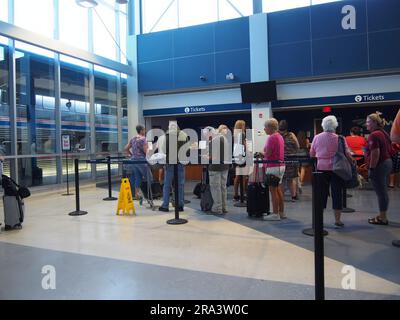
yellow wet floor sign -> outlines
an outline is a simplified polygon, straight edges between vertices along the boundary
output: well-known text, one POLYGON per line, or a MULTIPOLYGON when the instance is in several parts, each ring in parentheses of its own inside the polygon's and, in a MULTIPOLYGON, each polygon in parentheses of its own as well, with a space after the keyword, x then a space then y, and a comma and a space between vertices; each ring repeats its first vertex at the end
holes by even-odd
POLYGON ((128 216, 132 210, 132 215, 135 215, 135 211, 130 184, 129 179, 125 178, 123 178, 121 182, 120 192, 118 202, 117 215, 120 215, 121 210, 123 215, 128 214, 128 216))

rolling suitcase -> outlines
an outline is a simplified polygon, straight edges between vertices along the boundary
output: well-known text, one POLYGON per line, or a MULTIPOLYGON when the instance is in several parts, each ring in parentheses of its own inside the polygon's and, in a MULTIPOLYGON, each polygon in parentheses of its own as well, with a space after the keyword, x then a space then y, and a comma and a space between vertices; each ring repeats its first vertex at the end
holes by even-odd
POLYGON ((249 217, 261 217, 265 214, 269 214, 270 207, 269 192, 268 187, 262 182, 264 174, 261 174, 261 179, 259 176, 259 172, 260 172, 258 163, 256 164, 254 170, 253 181, 249 183, 247 191, 247 212, 249 217))
POLYGON ((5 230, 20 229, 22 228, 22 223, 24 219, 24 205, 23 201, 17 196, 9 196, 5 195, 3 198, 4 210, 4 214, 5 230))

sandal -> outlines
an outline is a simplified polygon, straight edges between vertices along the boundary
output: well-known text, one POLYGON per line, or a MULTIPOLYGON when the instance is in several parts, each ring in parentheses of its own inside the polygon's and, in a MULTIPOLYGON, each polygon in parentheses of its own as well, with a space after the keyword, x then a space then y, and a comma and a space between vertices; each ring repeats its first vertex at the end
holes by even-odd
POLYGON ((376 225, 388 225, 388 221, 383 221, 378 215, 377 217, 368 219, 368 223, 376 225))

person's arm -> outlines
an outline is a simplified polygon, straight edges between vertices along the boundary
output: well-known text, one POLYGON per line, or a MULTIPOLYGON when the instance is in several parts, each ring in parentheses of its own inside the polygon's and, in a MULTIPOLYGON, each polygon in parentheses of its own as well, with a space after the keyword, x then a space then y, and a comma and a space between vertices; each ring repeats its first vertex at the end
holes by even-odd
POLYGON ((369 142, 370 155, 369 158, 369 168, 370 170, 374 170, 376 167, 379 161, 380 155, 379 141, 376 136, 371 136, 369 142))
POLYGON ((148 144, 146 140, 145 139, 143 146, 143 150, 145 155, 147 155, 148 151, 148 144))
POLYGON ((394 143, 400 143, 400 110, 399 110, 396 116, 391 129, 391 141, 394 143))
POLYGON ((310 157, 316 157, 316 151, 315 146, 316 148, 317 137, 314 137, 314 139, 311 145, 310 152, 310 157))
POLYGON ((126 144, 124 148, 124 152, 129 156, 132 156, 131 149, 131 144, 129 143, 127 144, 126 144))
POLYGON ((297 152, 300 148, 300 146, 297 138, 295 134, 293 133, 292 132, 292 137, 296 145, 296 150, 297 152))
POLYGON ((354 161, 353 156, 352 150, 349 147, 347 143, 346 139, 342 139, 344 140, 345 152, 345 154, 349 161, 354 161))

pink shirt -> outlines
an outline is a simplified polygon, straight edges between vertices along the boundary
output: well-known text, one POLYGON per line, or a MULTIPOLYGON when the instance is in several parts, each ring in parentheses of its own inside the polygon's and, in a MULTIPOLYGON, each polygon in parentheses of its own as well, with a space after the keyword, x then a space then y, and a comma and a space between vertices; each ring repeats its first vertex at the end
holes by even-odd
MULTIPOLYGON (((332 171, 333 169, 333 161, 335 154, 338 150, 338 136, 336 133, 328 132, 322 132, 314 137, 311 148, 310 153, 310 157, 317 157, 317 170, 332 171)), ((344 141, 345 145, 345 149, 349 149, 345 140, 344 141)))
MULTIPOLYGON (((264 159, 267 160, 279 160, 283 161, 284 159, 284 140, 280 133, 278 132, 277 132, 268 137, 264 147, 264 159), (271 155, 267 157, 267 150, 268 150, 272 151, 271 155)), ((267 162, 266 167, 274 167, 285 166, 285 164, 283 163, 268 163, 267 162)))

